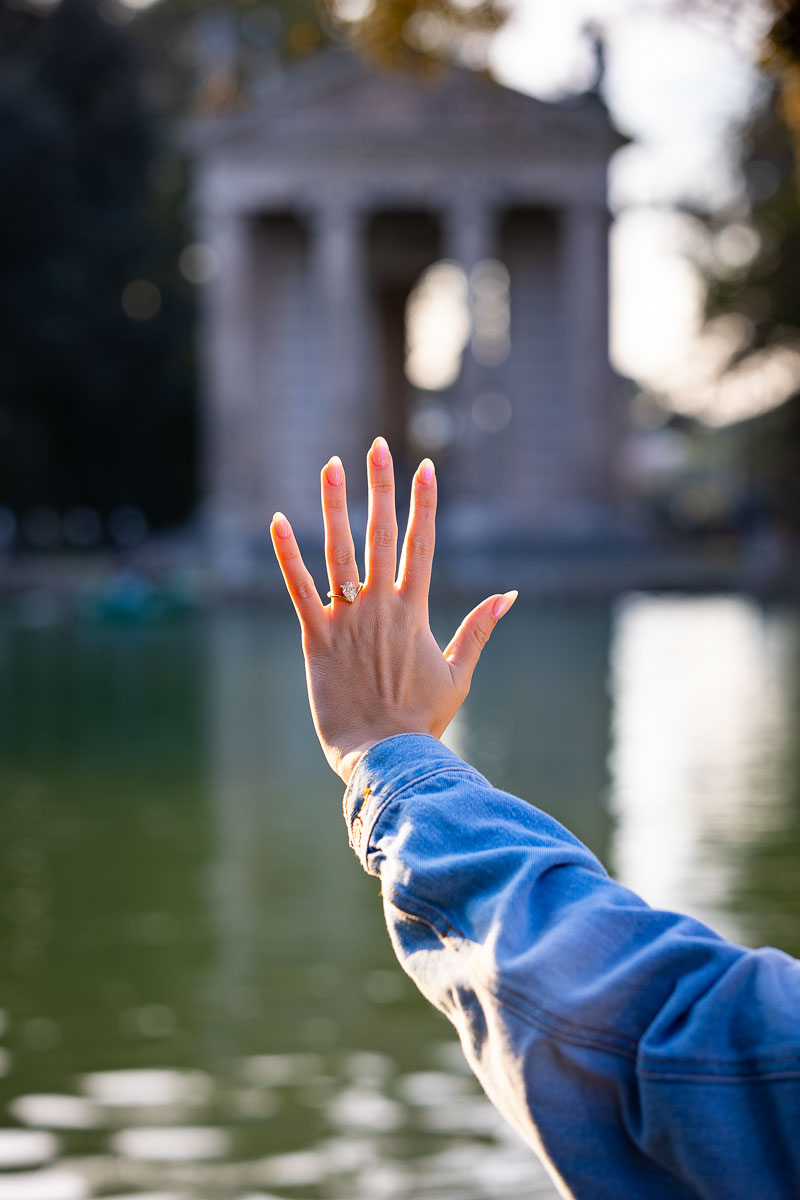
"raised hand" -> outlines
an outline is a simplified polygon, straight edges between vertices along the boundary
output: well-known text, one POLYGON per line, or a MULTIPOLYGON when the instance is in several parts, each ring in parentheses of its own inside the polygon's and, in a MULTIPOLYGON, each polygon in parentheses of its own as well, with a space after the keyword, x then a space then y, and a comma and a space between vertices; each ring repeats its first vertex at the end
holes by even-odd
POLYGON ((517 591, 492 595, 471 611, 442 653, 429 627, 428 599, 434 547, 437 488, 433 463, 425 458, 414 476, 409 520, 398 568, 394 476, 390 452, 384 438, 376 438, 367 457, 369 512, 365 552, 366 573, 363 587, 351 604, 342 594, 342 585, 359 580, 347 508, 344 468, 338 457, 330 458, 321 475, 326 560, 333 599, 325 606, 303 561, 289 522, 281 512, 272 517, 271 533, 277 558, 300 622, 310 704, 316 731, 329 764, 347 782, 360 755, 380 739, 405 732, 441 736, 467 695, 480 654, 496 624, 516 599, 517 591))

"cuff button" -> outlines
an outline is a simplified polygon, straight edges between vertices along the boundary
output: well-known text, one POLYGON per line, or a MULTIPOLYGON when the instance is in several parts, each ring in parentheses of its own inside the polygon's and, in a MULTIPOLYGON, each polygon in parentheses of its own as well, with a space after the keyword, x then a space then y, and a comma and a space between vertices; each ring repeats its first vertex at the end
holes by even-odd
POLYGON ((352 823, 352 837, 354 846, 358 849, 360 847, 363 835, 363 823, 361 818, 357 816, 354 819, 352 823))

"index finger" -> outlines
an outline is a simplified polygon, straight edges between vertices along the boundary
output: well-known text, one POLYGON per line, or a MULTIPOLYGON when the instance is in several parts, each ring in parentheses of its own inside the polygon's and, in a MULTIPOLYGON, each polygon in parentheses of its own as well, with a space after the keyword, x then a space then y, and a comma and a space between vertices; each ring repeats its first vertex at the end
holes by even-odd
POLYGON ((413 479, 410 515, 402 551, 398 579, 399 592, 419 604, 426 604, 429 592, 435 540, 435 518, 437 498, 437 490, 434 466, 431 460, 426 458, 420 465, 413 479))
POLYGON ((281 512, 276 512, 271 523, 270 530, 275 551, 282 574, 302 627, 304 631, 308 630, 314 633, 321 633, 324 628, 324 608, 311 575, 304 563, 292 529, 286 517, 281 512))

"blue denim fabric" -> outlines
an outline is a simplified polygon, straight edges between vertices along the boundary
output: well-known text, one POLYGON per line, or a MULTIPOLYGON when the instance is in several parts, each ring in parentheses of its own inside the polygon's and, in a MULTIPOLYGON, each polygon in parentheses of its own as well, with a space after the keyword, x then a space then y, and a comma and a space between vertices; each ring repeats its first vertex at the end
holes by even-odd
POLYGON ((566 1196, 587 1200, 711 1198, 715 1200, 785 1200, 800 1197, 800 963, 775 949, 749 950, 729 943, 695 919, 650 908, 642 899, 611 879, 595 856, 553 818, 499 789, 431 737, 406 735, 381 741, 361 758, 343 798, 351 843, 366 871, 380 877, 387 925, 398 960, 426 997, 454 1023, 468 1060, 492 1102, 541 1156, 566 1196))

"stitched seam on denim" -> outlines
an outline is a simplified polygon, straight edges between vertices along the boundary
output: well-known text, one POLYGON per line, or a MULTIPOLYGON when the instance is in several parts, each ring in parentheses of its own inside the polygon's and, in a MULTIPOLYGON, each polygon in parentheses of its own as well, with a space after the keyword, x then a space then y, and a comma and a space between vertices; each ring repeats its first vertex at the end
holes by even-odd
MULTIPOLYGON (((432 735, 416 734, 397 734, 381 740, 363 752, 359 757, 354 766, 351 778, 346 787, 343 799, 343 811, 346 822, 348 818, 348 797, 355 784, 356 777, 365 759, 372 751, 389 742, 412 736, 425 738, 438 742, 432 735)), ((449 769, 454 770, 460 770, 455 763, 448 763, 447 767, 438 768, 441 770, 449 769)), ((353 811, 353 818, 363 807, 364 802, 362 798, 361 804, 353 811)), ((468 764, 464 764, 464 770, 475 771, 468 764)), ((447 749, 442 744, 438 743, 441 749, 447 749)))
POLYGON ((558 1016, 525 998, 521 999, 512 989, 492 983, 477 970, 475 975, 484 988, 504 1007, 544 1032, 550 1032, 568 1042, 586 1047, 620 1055, 635 1061, 638 1042, 624 1034, 612 1033, 558 1016))
MULTIPOLYGON (((514 990, 491 983, 479 970, 475 970, 476 979, 502 1006, 545 1034, 550 1034, 577 1046, 612 1053, 633 1061, 637 1059, 638 1040, 621 1034, 611 1034, 559 1017, 521 997, 514 990)), ((763 1070, 754 1061, 747 1071, 742 1069, 752 1060, 686 1059, 670 1059, 662 1069, 639 1068, 636 1075, 649 1081, 665 1083, 683 1081, 712 1084, 717 1083, 792 1081, 800 1079, 800 1070, 782 1069, 776 1065, 779 1059, 787 1056, 765 1057, 763 1070), (700 1063, 706 1063, 713 1077, 696 1069, 700 1063), (686 1070, 680 1070, 680 1064, 685 1064, 686 1070)), ((425 925, 449 943, 458 952, 462 947, 448 935, 455 933, 462 942, 470 942, 466 936, 437 912, 423 905, 413 904, 419 911, 408 911, 395 901, 398 891, 394 888, 388 900, 404 915, 425 925)))
POLYGON ((397 798, 405 792, 430 778, 440 774, 452 773, 456 775, 466 774, 485 781, 475 769, 465 764, 460 767, 452 763, 448 763, 431 770, 422 775, 416 776, 409 780, 396 790, 387 796, 386 803, 397 798))
POLYGON ((757 1072, 755 1068, 751 1072, 734 1074, 677 1072, 666 1070, 657 1072, 640 1068, 637 1072, 638 1077, 649 1082, 665 1084, 688 1082, 711 1084, 736 1084, 745 1083, 756 1084, 780 1082, 800 1083, 800 1069, 793 1071, 784 1071, 767 1069, 757 1072))
MULTIPOLYGON (((457 774, 472 773, 473 769, 468 767, 462 770, 449 764, 430 771, 409 781, 397 790, 377 802, 374 815, 364 830, 365 860, 368 856, 370 849, 369 845, 375 825, 384 812, 387 806, 408 790, 438 775, 453 772, 457 774)), ((354 815, 353 819, 363 811, 366 801, 364 801, 354 815)))
MULTIPOLYGON (((637 1041, 624 1035, 597 1029, 555 1015, 504 987, 499 988, 488 980, 481 972, 473 968, 477 981, 506 1008, 512 1009, 522 1018, 544 1032, 556 1033, 575 1044, 620 1054, 631 1059, 636 1059, 637 1041)), ((403 896, 403 903, 397 903, 400 893, 394 887, 387 900, 400 912, 429 926, 432 931, 459 951, 462 947, 450 937, 450 932, 455 933, 462 943, 477 945, 439 913, 415 901, 410 902, 403 896)))
MULTIPOLYGON (((742 1057, 723 1060, 714 1058, 710 1059, 696 1056, 690 1058, 670 1056, 669 1062, 679 1067, 689 1068, 705 1064, 717 1066, 727 1063, 731 1068, 748 1069, 761 1062, 774 1064, 776 1068, 781 1069, 781 1064, 788 1062, 794 1064, 792 1068, 800 1072, 800 1053, 796 1050, 783 1053, 767 1053, 757 1058, 748 1058, 742 1057)), ((661 1068, 654 1067, 655 1071, 661 1068)))
MULTIPOLYGON (((704 1066, 715 1073, 715 1077, 724 1081, 739 1079, 761 1079, 775 1074, 787 1079, 800 1078, 800 1064, 797 1052, 781 1055, 764 1055, 762 1059, 682 1058, 667 1058, 663 1067, 642 1067, 638 1072, 643 1078, 654 1079, 667 1078, 707 1079, 702 1070, 704 1066), (793 1060, 796 1066, 783 1068, 780 1064, 786 1059, 793 1060)), ((573 1029, 577 1034, 585 1030, 601 1039, 611 1038, 638 1048, 639 1042, 622 1034, 611 1034, 552 1014, 546 1009, 534 1004, 505 985, 496 986, 476 970, 476 975, 485 988, 504 1006, 512 1008, 524 1017, 527 1010, 531 1010, 531 1019, 553 1024, 554 1029, 569 1027, 566 1031, 571 1037, 573 1029)))
POLYGON ((669 1061, 675 1063, 675 1066, 688 1067, 694 1067, 699 1062, 711 1062, 716 1064, 722 1062, 729 1062, 731 1067, 746 1067, 755 1062, 772 1062, 776 1063, 791 1062, 797 1063, 800 1071, 800 1052, 796 1050, 787 1050, 785 1054, 780 1054, 776 1051, 772 1054, 761 1055, 757 1058, 729 1058, 721 1060, 717 1058, 700 1058, 695 1055, 690 1058, 682 1058, 678 1056, 670 1056, 669 1061))
POLYGON ((387 899, 399 912, 408 917, 428 926, 439 936, 457 946, 453 939, 453 935, 461 941, 468 941, 464 933, 451 923, 436 910, 425 905, 416 902, 407 909, 396 902, 395 898, 397 891, 393 888, 387 899))

